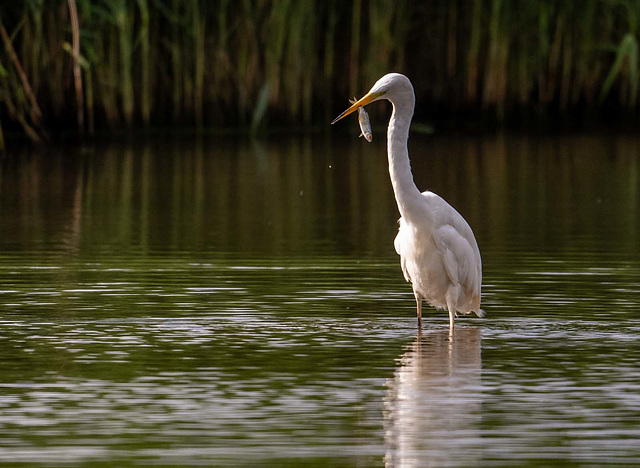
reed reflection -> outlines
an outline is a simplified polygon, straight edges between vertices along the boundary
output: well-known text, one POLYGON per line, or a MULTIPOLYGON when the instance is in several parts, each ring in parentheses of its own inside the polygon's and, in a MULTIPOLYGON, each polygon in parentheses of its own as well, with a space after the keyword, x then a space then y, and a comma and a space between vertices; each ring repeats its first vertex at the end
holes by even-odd
MULTIPOLYGON (((78 147, 53 147, 47 151, 26 150, 0 158, 0 249, 38 249, 71 252, 117 248, 136 249, 143 254, 168 250, 242 252, 280 255, 352 254, 396 258, 391 244, 396 233, 398 214, 390 183, 384 145, 369 146, 309 138, 294 138, 250 143, 237 138, 184 140, 167 138, 135 145, 126 143, 78 147)), ((557 252, 577 249, 630 251, 638 248, 640 139, 630 136, 539 138, 506 136, 453 138, 445 135, 426 138, 418 135, 410 140, 416 184, 445 196, 474 228, 487 270, 499 260, 509 262, 508 248, 524 245, 533 249, 557 252)))
POLYGON ((394 376, 388 383, 388 391, 384 401, 385 435, 386 450, 385 465, 389 467, 438 466, 473 466, 479 462, 479 451, 472 448, 478 444, 480 434, 481 412, 481 330, 474 328, 460 328, 451 332, 447 330, 418 334, 415 341, 401 358, 394 376))

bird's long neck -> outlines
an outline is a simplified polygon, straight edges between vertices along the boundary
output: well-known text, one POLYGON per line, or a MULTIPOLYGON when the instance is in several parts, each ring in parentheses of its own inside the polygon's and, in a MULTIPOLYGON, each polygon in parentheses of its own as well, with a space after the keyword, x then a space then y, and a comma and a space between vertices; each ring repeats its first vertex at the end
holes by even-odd
POLYGON ((388 149, 389 172, 397 203, 401 216, 410 219, 421 215, 420 210, 420 192, 414 182, 409 159, 407 143, 410 125, 413 114, 414 102, 412 98, 409 102, 398 103, 393 102, 393 111, 389 122, 387 143, 388 149))

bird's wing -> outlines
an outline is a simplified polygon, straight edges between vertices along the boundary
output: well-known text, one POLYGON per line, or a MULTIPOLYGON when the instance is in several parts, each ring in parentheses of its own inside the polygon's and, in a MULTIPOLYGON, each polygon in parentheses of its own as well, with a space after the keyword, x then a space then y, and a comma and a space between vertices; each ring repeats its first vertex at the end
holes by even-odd
POLYGON ((443 255, 445 267, 452 280, 456 277, 453 271, 453 265, 458 265, 457 272, 458 281, 472 294, 479 295, 482 281, 482 269, 480 252, 473 231, 466 221, 454 208, 438 195, 426 190, 422 195, 433 217, 434 242, 443 255))
POLYGON ((434 236, 434 242, 441 255, 447 274, 454 284, 459 284, 459 271, 460 263, 464 261, 465 256, 461 248, 461 244, 460 237, 453 226, 447 224, 436 229, 434 236))
POLYGON ((480 257, 476 253, 474 248, 475 240, 471 243, 456 227, 451 224, 446 224, 437 228, 434 233, 434 240, 435 244, 442 256, 444 266, 451 281, 462 286, 467 294, 473 297, 478 296, 480 292, 481 276, 480 257))
POLYGON ((423 196, 433 215, 433 234, 434 242, 442 257, 444 266, 451 281, 462 286, 469 297, 475 298, 480 296, 482 278, 480 253, 473 233, 467 222, 455 209, 439 196, 431 192, 424 192, 423 196))

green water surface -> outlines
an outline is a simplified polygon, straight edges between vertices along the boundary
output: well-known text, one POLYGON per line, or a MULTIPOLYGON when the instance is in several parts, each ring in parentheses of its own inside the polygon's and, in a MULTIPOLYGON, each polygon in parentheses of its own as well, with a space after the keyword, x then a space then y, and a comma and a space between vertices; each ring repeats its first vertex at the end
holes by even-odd
POLYGON ((229 137, 196 139, 159 137, 139 142, 50 147, 11 153, 0 160, 0 464, 32 466, 431 466, 438 467, 639 465, 640 457, 640 137, 621 135, 542 137, 414 136, 409 143, 417 186, 438 192, 463 214, 475 232, 483 259, 483 305, 487 318, 461 317, 450 335, 447 313, 426 308, 422 333, 417 330, 412 292, 403 278, 393 246, 398 215, 388 177, 383 135, 368 144, 360 139, 295 138, 248 142, 229 137))

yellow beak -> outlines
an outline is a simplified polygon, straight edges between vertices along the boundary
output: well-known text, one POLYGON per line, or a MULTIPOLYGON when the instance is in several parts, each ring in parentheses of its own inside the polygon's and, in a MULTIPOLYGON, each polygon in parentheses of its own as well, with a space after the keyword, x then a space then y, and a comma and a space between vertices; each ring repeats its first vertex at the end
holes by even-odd
POLYGON ((332 125, 343 118, 357 110, 359 107, 363 107, 373 101, 385 93, 381 92, 377 92, 375 93, 368 93, 362 98, 354 103, 346 110, 342 113, 335 119, 331 123, 332 125))

